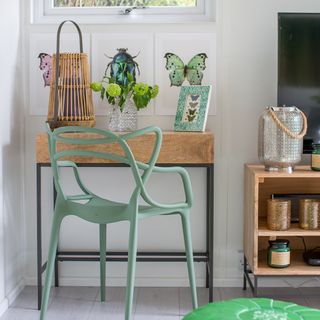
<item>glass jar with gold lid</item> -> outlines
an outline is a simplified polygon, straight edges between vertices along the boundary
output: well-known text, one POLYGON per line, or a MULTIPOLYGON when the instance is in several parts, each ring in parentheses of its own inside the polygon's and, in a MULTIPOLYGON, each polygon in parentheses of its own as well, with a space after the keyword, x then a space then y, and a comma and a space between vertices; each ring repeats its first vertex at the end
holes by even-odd
POLYGON ((311 157, 311 169, 316 171, 320 171, 320 144, 313 144, 313 149, 311 157))
POLYGON ((276 239, 274 240, 269 240, 269 246, 268 251, 267 262, 269 267, 278 268, 285 268, 289 266, 290 266, 290 252, 289 241, 285 239, 276 239))

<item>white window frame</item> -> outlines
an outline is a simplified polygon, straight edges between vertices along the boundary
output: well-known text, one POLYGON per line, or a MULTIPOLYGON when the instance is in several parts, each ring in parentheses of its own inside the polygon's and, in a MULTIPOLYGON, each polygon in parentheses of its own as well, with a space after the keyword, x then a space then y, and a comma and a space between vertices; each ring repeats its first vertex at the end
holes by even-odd
POLYGON ((111 23, 175 23, 198 22, 214 21, 214 16, 215 0, 198 0, 196 7, 163 7, 139 9, 134 10, 128 15, 121 14, 126 7, 106 8, 102 7, 96 8, 69 8, 64 7, 58 8, 53 8, 52 4, 54 0, 32 0, 32 6, 33 4, 31 23, 55 23, 69 19, 82 23, 106 24, 111 23))

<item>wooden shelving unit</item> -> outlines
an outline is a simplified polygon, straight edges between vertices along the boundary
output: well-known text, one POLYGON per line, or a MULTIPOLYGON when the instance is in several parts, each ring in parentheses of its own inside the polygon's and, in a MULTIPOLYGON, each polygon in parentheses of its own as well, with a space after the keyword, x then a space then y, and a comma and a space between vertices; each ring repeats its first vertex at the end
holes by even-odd
POLYGON ((302 237, 309 236, 320 236, 320 229, 318 230, 305 230, 300 228, 298 224, 299 223, 291 223, 291 226, 289 230, 281 231, 275 231, 268 229, 267 224, 266 218, 259 218, 258 231, 258 236, 261 237, 266 236, 271 237, 275 236, 277 237, 282 236, 280 237, 300 236, 304 236, 302 237))
POLYGON ((320 272, 319 267, 314 267, 306 265, 302 258, 303 250, 291 250, 291 264, 289 267, 281 269, 274 268, 270 268, 267 264, 267 250, 261 250, 258 254, 258 267, 256 275, 259 276, 319 276, 320 272))
POLYGON ((292 174, 281 172, 266 172, 263 165, 251 165, 247 164, 245 167, 245 190, 244 213, 244 246, 245 266, 244 289, 246 285, 248 279, 249 283, 255 294, 257 293, 257 280, 259 276, 320 276, 320 267, 310 266, 305 263, 302 256, 304 247, 301 237, 304 237, 308 250, 320 245, 320 230, 307 230, 301 229, 297 223, 292 224, 290 229, 285 231, 273 231, 268 229, 266 220, 267 214, 267 200, 274 194, 320 194, 320 172, 312 171, 308 166, 298 166, 292 174), (280 269, 272 268, 267 265, 267 255, 268 239, 284 238, 290 240, 291 256, 291 265, 287 268, 280 269), (253 284, 248 274, 248 268, 254 276, 254 282, 253 284))

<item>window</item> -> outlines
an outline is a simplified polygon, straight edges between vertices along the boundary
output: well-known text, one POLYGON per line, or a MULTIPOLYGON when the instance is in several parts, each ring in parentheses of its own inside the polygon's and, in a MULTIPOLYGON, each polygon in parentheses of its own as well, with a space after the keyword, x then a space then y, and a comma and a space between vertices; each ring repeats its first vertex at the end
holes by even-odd
POLYGON ((152 7, 193 7, 197 6, 197 0, 53 0, 53 7, 127 7, 125 6, 133 7, 145 7, 143 6, 152 7))
POLYGON ((150 23, 155 22, 157 23, 205 21, 213 21, 213 9, 215 5, 215 0, 33 0, 34 8, 34 15, 33 22, 48 22, 48 23, 61 21, 61 18, 66 19, 73 19, 83 23, 130 23, 134 22, 143 23, 150 23))

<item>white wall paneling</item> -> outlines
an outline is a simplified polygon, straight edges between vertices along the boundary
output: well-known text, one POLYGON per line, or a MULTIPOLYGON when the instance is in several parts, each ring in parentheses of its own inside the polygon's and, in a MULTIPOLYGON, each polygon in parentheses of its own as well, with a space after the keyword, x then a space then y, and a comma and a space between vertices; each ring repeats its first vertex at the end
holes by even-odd
MULTIPOLYGON (((203 76, 202 85, 212 85, 213 87, 211 101, 209 111, 210 116, 216 114, 216 33, 160 33, 155 36, 155 67, 156 83, 158 83, 161 90, 156 101, 155 113, 159 115, 175 115, 176 113, 180 87, 170 86, 169 71, 165 69, 166 61, 164 57, 167 52, 173 53, 179 56, 186 65, 189 62, 193 56, 199 53, 206 53, 208 57, 206 60, 206 68, 203 72, 203 76)), ((186 79, 183 85, 189 85, 186 79)))
MULTIPOLYGON (((117 48, 125 48, 129 50, 127 52, 133 56, 138 56, 133 60, 138 63, 140 72, 140 77, 137 70, 136 75, 137 82, 144 82, 150 85, 154 85, 154 69, 153 36, 151 33, 92 33, 92 81, 100 81, 105 72, 107 65, 113 60, 106 56, 112 57, 118 53, 117 48)), ((107 102, 104 98, 102 102, 98 93, 93 93, 95 109, 96 114, 102 115, 106 115, 107 109, 107 102)), ((138 115, 151 115, 154 111, 154 102, 152 100, 148 107, 139 111, 138 115)), ((110 75, 110 66, 107 74, 110 75)))
POLYGON ((24 181, 23 164, 23 119, 24 115, 23 100, 23 72, 24 63, 21 52, 21 36, 20 32, 21 28, 20 20, 21 8, 21 1, 17 0, 12 0, 5 4, 5 8, 0 11, 0 41, 1 45, 0 56, 0 68, 2 76, 0 82, 0 110, 1 114, 0 119, 0 316, 5 310, 10 302, 11 298, 16 296, 20 289, 24 279, 24 257, 25 243, 24 239, 25 231, 23 209, 23 185, 24 181))
MULTIPOLYGON (((126 46, 132 54, 142 50, 136 60, 140 64, 142 73, 141 80, 159 84, 160 94, 156 102, 155 113, 139 117, 139 126, 154 124, 166 129, 173 128, 179 90, 170 87, 169 74, 165 67, 164 55, 168 50, 178 54, 186 64, 193 55, 203 51, 208 55, 204 81, 213 85, 212 103, 217 98, 217 105, 212 104, 206 128, 215 134, 215 189, 214 280, 219 286, 241 284, 241 272, 239 268, 239 252, 242 248, 243 166, 244 162, 257 162, 257 137, 258 119, 265 106, 276 103, 277 87, 277 12, 284 11, 320 12, 320 0, 277 0, 261 1, 217 0, 217 23, 175 24, 156 24, 108 25, 98 24, 81 26, 84 32, 92 35, 93 45, 91 61, 95 80, 100 78, 99 72, 103 72, 108 61, 104 54, 113 55, 117 47, 126 46), (138 42, 137 46, 131 47, 134 41, 125 40, 127 32, 134 35, 138 42), (122 32, 124 45, 111 37, 122 32), (144 52, 154 40, 155 49, 151 54, 144 52), (145 65, 151 65, 150 73, 155 69, 154 80, 145 65), (215 66, 215 55, 217 55, 217 66, 215 66), (215 49, 215 37, 217 37, 217 46, 215 49), (151 76, 147 80, 144 75, 151 76)), ((25 116, 25 178, 26 192, 27 266, 25 272, 30 284, 35 284, 36 239, 35 218, 36 207, 35 182, 35 135, 44 130, 45 116, 47 112, 47 98, 41 98, 41 90, 49 90, 43 88, 42 75, 38 67, 39 63, 38 54, 45 49, 40 43, 36 49, 32 49, 32 39, 41 32, 52 33, 50 52, 55 51, 55 25, 30 25, 26 23, 24 30, 30 37, 30 58, 22 64, 26 74, 32 66, 32 73, 26 77, 31 81, 38 80, 30 88, 35 98, 26 108, 31 112, 25 116)), ((202 196, 204 174, 195 169, 191 176, 193 189, 196 193, 195 207, 192 213, 193 239, 196 248, 202 245, 203 227, 198 225, 203 217, 205 201, 202 196)), ((95 226, 83 225, 77 222, 66 221, 62 231, 61 245, 76 247, 77 243, 83 245, 84 230, 89 230, 85 234, 91 249, 97 244, 95 226)), ((147 273, 149 278, 144 284, 154 285, 156 277, 177 279, 186 265, 152 264, 142 267, 141 263, 138 271, 138 282, 147 273), (165 270, 171 270, 166 275, 165 270)), ((77 277, 73 284, 79 284, 81 279, 87 279, 86 285, 99 282, 90 282, 94 267, 98 278, 98 267, 90 264, 63 263, 62 276, 65 283, 71 283, 73 273, 77 277)), ((168 234, 175 231, 175 224, 168 225, 164 218, 163 225, 151 230, 156 236, 140 233, 140 245, 145 248, 170 244, 168 234)), ((118 229, 110 230, 110 247, 125 246, 126 228, 118 225, 118 229), (120 239, 118 244, 114 237, 116 233, 120 239)), ((124 274, 125 266, 116 270, 118 265, 114 264, 107 280, 119 285, 118 276, 124 274)), ((43 197, 52 199, 52 180, 46 177, 43 182, 43 197)), ((104 104, 97 106, 103 116, 97 117, 97 127, 105 127, 104 104)), ((158 193, 166 192, 176 194, 175 186, 159 185, 158 193)), ((115 170, 112 183, 116 195, 121 183, 115 170)), ((52 211, 51 203, 44 202, 48 225, 52 211)), ((103 188, 103 182, 96 172, 94 176, 97 188, 103 188)), ((77 35, 72 33, 72 39, 77 39, 77 35)), ((171 243, 176 240, 170 235, 171 243)))
MULTIPOLYGON (((30 115, 47 115, 50 87, 44 87, 43 75, 44 71, 39 69, 40 62, 39 53, 47 53, 51 55, 56 52, 56 33, 31 33, 29 41, 29 64, 28 62, 29 70, 29 111, 30 115)), ((60 52, 79 52, 79 38, 77 33, 64 33, 62 27, 61 37, 60 52)), ((83 51, 88 54, 90 60, 90 34, 86 34, 82 34, 83 42, 83 51)))

